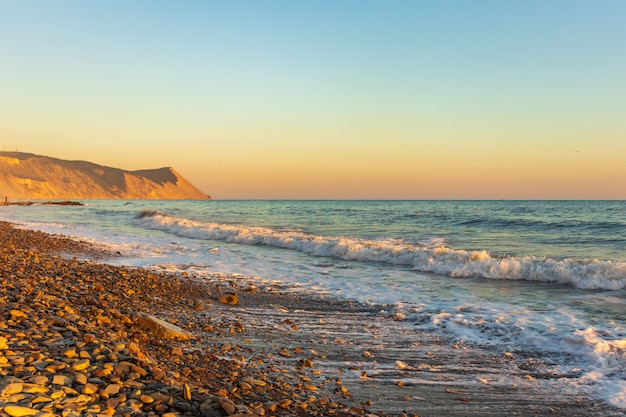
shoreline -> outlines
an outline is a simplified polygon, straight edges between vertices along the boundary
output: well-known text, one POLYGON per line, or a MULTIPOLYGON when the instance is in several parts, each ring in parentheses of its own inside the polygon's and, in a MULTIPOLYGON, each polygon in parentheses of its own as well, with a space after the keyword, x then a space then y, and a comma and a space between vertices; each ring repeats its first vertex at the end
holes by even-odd
POLYGON ((0 205, 9 206, 21 206, 44 205, 69 206, 85 206, 81 202, 69 200, 38 200, 34 201, 30 200, 23 200, 9 201, 7 196, 4 200, 0 205))
POLYGON ((460 344, 451 344, 430 333, 418 332, 408 323, 390 340, 384 325, 395 318, 385 316, 379 309, 321 298, 289 294, 272 287, 259 289, 243 279, 216 274, 204 282, 184 274, 179 276, 142 269, 111 266, 96 261, 107 254, 92 245, 57 236, 14 228, 0 221, 0 269, 5 290, 0 301, 0 411, 0 415, 18 415, 15 405, 36 411, 19 415, 72 414, 198 415, 211 416, 246 414, 286 416, 298 415, 375 416, 431 416, 540 415, 623 416, 623 411, 577 393, 550 391, 541 382, 553 377, 544 373, 540 358, 517 358, 476 351, 460 344), (193 338, 164 338, 141 326, 140 314, 151 314, 192 334, 193 338), (516 387, 495 384, 499 372, 512 373, 520 381, 516 387))

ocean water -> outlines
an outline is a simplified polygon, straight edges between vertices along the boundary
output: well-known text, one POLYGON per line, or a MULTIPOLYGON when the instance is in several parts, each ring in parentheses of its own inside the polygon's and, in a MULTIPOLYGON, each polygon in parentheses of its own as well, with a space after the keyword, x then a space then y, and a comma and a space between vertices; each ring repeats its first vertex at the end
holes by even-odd
POLYGON ((113 262, 176 272, 186 271, 202 278, 218 272, 256 281, 260 285, 278 285, 288 291, 318 294, 380 306, 406 323, 437 333, 450 341, 459 340, 495 352, 530 352, 551 357, 556 372, 569 375, 566 384, 626 410, 626 201, 86 201, 84 206, 0 206, 0 218, 30 228, 103 243, 125 255, 113 262))

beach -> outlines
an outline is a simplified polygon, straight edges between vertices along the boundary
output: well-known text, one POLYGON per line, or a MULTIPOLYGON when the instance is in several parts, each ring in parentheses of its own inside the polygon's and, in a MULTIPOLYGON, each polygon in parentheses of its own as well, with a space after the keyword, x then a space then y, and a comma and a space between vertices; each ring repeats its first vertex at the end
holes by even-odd
POLYGON ((623 411, 573 391, 546 390, 540 381, 562 376, 545 374, 547 358, 469 350, 461 343, 450 344, 433 333, 418 331, 408 323, 388 341, 384 329, 391 320, 396 327, 401 317, 387 316, 377 307, 289 293, 276 286, 264 286, 215 272, 211 280, 198 280, 191 274, 172 274, 145 269, 113 266, 103 261, 116 255, 92 244, 30 230, 19 230, 4 222, 0 224, 3 291, 0 301, 0 415, 190 415, 215 416, 245 414, 287 416, 294 415, 463 416, 508 415, 619 416, 623 411), (179 327, 180 333, 173 335, 145 325, 143 318, 152 316, 179 327), (500 373, 507 373, 519 382, 505 386, 494 383, 500 373))

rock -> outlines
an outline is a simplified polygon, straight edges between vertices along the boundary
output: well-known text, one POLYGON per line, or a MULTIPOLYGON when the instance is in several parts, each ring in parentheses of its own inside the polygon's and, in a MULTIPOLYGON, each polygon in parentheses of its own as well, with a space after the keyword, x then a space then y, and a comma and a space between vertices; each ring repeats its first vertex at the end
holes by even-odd
POLYGON ((216 404, 213 399, 209 399, 200 404, 199 409, 200 412, 203 417, 215 417, 219 415, 215 408, 214 409, 214 404, 216 404))
POLYGON ((72 385, 72 378, 68 376, 64 375, 56 374, 58 375, 54 375, 52 382, 53 385, 70 386, 72 385))
POLYGON ((39 410, 31 408, 19 406, 11 405, 4 407, 4 412, 9 415, 13 417, 32 416, 38 414, 39 410))
POLYGON ((111 384, 107 386, 103 391, 110 396, 115 395, 116 395, 120 392, 121 386, 118 384, 111 384))
POLYGON ((83 385, 87 384, 88 380, 87 375, 83 374, 85 373, 77 372, 74 376, 74 381, 78 384, 83 385))
POLYGON ((219 403, 221 407, 227 414, 228 415, 232 415, 236 411, 236 407, 235 403, 231 400, 226 398, 222 398, 219 403))
POLYGON ((15 394, 22 392, 23 387, 22 383, 17 382, 15 383, 10 383, 6 385, 0 389, 0 395, 5 396, 7 396, 15 394))
POLYGON ((98 392, 99 388, 98 385, 89 383, 84 386, 82 392, 84 393, 82 394, 90 395, 98 392))
POLYGON ((137 323, 140 327, 158 337, 168 339, 188 339, 193 337, 192 334, 175 325, 174 325, 149 314, 140 314, 137 323))
POLYGON ((52 399, 48 397, 42 396, 38 396, 31 400, 31 404, 34 405, 42 403, 47 403, 52 401, 52 399))
POLYGON ((191 390, 188 384, 185 383, 184 386, 184 396, 185 400, 190 401, 191 401, 192 397, 191 390))
POLYGON ((155 392, 157 393, 151 394, 151 396, 154 400, 155 401, 160 402, 164 404, 168 404, 172 403, 172 398, 169 396, 160 392, 155 392))
POLYGON ((48 383, 49 382, 49 378, 44 376, 34 376, 27 380, 30 382, 30 383, 38 385, 43 385, 48 383))
POLYGON ((150 404, 154 402, 154 398, 150 397, 152 396, 145 395, 141 395, 139 398, 142 403, 146 404, 150 404))
POLYGON ((28 316, 27 314, 22 311, 18 309, 11 309, 10 311, 10 315, 14 318, 27 318, 28 316))
POLYGON ((45 386, 36 384, 23 384, 22 392, 27 393, 45 393, 49 391, 49 388, 45 386))
POLYGON ((7 342, 8 342, 6 338, 4 337, 0 337, 0 349, 7 349, 8 347, 7 342))
POLYGON ((85 333, 83 337, 84 342, 88 343, 92 343, 96 341, 96 339, 95 335, 90 333, 85 333))
POLYGON ((237 305, 239 302, 237 295, 230 293, 229 293, 220 297, 219 301, 224 304, 233 305, 237 305))
POLYGON ((187 413, 191 411, 191 406, 188 402, 184 402, 180 401, 174 404, 174 407, 180 411, 187 413))
POLYGON ((10 403, 8 404, 14 403, 18 403, 25 399, 26 395, 22 393, 18 393, 20 394, 15 394, 7 396, 8 397, 3 397, 2 400, 5 403, 10 403))
POLYGON ((150 363, 155 363, 154 359, 151 358, 144 354, 135 343, 130 343, 128 346, 128 350, 138 359, 145 362, 150 363))
POLYGON ((89 359, 83 359, 77 361, 72 364, 71 368, 76 371, 81 371, 85 370, 90 367, 91 364, 89 359))
POLYGON ((65 392, 62 390, 57 390, 59 391, 55 391, 50 394, 50 398, 54 399, 58 399, 63 397, 65 396, 65 392))

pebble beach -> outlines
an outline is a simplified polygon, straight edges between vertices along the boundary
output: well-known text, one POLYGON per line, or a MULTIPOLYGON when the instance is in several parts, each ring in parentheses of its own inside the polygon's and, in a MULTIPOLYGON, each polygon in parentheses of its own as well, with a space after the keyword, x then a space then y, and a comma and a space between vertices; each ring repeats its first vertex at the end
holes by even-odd
POLYGON ((3 291, 0 295, 0 416, 226 416, 249 415, 288 416, 497 416, 506 415, 619 416, 623 411, 572 391, 557 393, 543 390, 537 380, 552 378, 541 371, 542 358, 489 354, 467 357, 463 345, 452 345, 434 335, 413 330, 409 325, 388 344, 378 327, 385 327, 385 321, 373 307, 284 293, 278 288, 259 288, 253 283, 216 273, 211 280, 199 280, 189 274, 172 274, 145 269, 113 266, 105 260, 116 255, 96 246, 61 236, 14 228, 10 223, 0 222, 0 271, 3 291), (506 387, 489 384, 489 374, 512 373, 519 376, 519 385, 506 387), (369 372, 382 362, 394 364, 385 371, 369 372))

